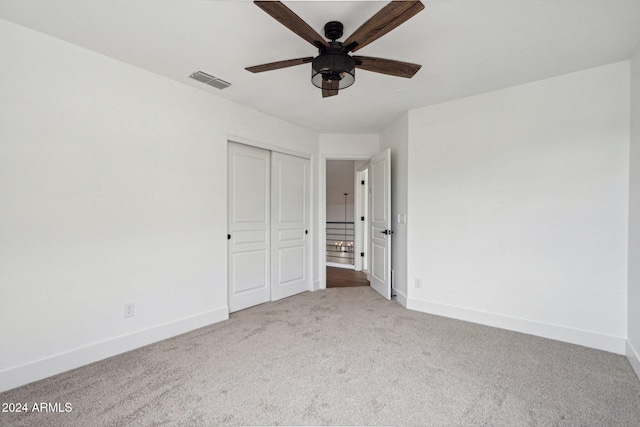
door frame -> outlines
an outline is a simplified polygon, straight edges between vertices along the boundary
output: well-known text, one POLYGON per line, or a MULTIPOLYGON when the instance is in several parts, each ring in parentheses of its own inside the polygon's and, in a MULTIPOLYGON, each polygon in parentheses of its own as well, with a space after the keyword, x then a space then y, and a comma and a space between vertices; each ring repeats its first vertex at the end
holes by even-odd
MULTIPOLYGON (((314 286, 314 290, 321 289, 326 289, 326 184, 326 164, 327 160, 344 160, 367 161, 371 160, 371 155, 334 154, 321 153, 319 159, 318 200, 318 220, 317 247, 319 271, 318 272, 318 288, 314 286)), ((354 182, 354 190, 357 183, 357 178, 354 182)), ((360 253, 363 250, 357 249, 360 253)))
POLYGON ((368 171, 369 165, 367 164, 357 169, 356 168, 355 197, 355 229, 356 241, 354 250, 356 251, 354 263, 355 270, 364 272, 368 275, 368 263, 365 257, 357 255, 362 252, 367 252, 369 216, 368 209, 368 190, 369 186, 368 177, 368 171), (364 187, 361 183, 364 177, 365 172, 367 172, 367 178, 364 187), (366 221, 357 220, 364 216, 366 221))
POLYGON ((234 135, 227 135, 227 142, 234 142, 240 144, 246 145, 271 151, 290 155, 307 159, 311 160, 311 166, 313 170, 313 160, 314 156, 310 154, 288 149, 275 145, 261 142, 234 135))
MULTIPOLYGON (((262 142, 231 134, 227 134, 226 145, 228 151, 229 143, 235 143, 245 145, 252 147, 294 156, 309 160, 310 190, 310 209, 311 217, 309 225, 309 237, 311 240, 311 253, 310 257, 312 274, 310 287, 308 291, 313 291, 317 289, 314 283, 313 276, 315 266, 317 262, 314 258, 317 250, 316 241, 321 239, 317 238, 316 228, 314 220, 314 209, 316 209, 316 200, 314 196, 314 188, 315 184, 314 177, 314 164, 315 156, 310 154, 284 148, 280 146, 262 142)), ((228 267, 229 257, 228 242, 225 254, 225 262, 227 282, 225 287, 227 308, 229 310, 229 276, 230 272, 228 267)), ((226 203, 228 204, 229 195, 228 193, 229 183, 228 179, 229 167, 229 163, 227 159, 225 175, 226 179, 224 184, 227 189, 227 196, 226 203)), ((225 209, 225 223, 229 224, 229 208, 225 209)))

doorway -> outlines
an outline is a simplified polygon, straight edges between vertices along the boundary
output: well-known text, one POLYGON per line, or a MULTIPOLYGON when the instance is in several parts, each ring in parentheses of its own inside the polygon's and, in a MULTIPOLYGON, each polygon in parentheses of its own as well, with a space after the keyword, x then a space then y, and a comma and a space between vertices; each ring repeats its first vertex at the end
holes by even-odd
MULTIPOLYGON (((391 152, 388 148, 369 159, 360 158, 358 164, 354 161, 353 166, 353 192, 356 196, 353 203, 354 238, 353 243, 347 240, 347 248, 353 247, 354 257, 353 265, 337 265, 328 260, 327 256, 341 248, 344 253, 344 241, 327 239, 321 247, 322 254, 320 260, 324 275, 320 283, 320 288, 327 288, 328 267, 348 268, 357 271, 364 269, 371 287, 387 299, 391 299, 392 276, 391 267, 391 240, 393 232, 391 228, 391 152)), ((354 160, 347 156, 321 155, 321 166, 321 202, 324 206, 323 219, 326 239, 326 230, 332 230, 333 221, 329 221, 331 205, 336 198, 328 193, 332 190, 329 186, 332 170, 332 160, 354 160)), ((349 223, 349 198, 345 197, 342 204, 343 220, 335 222, 349 223)), ((342 197, 349 196, 348 192, 343 190, 342 197)))
POLYGON ((326 249, 326 266, 334 268, 340 268, 355 269, 357 250, 360 245, 356 233, 355 221, 356 209, 355 185, 356 173, 354 160, 326 160, 326 233, 325 237, 326 249))

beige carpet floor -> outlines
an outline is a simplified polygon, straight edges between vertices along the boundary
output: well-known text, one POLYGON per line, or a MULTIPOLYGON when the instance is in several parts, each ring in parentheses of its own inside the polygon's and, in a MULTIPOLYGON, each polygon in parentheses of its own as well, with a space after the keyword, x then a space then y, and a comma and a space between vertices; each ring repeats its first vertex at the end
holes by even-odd
POLYGON ((640 426, 640 382, 623 356, 550 340, 406 310, 397 303, 384 300, 368 287, 330 289, 296 296, 235 313, 226 321, 0 394, 0 402, 55 402, 72 404, 71 413, 0 414, 0 426, 10 426, 293 425, 521 425, 640 426))

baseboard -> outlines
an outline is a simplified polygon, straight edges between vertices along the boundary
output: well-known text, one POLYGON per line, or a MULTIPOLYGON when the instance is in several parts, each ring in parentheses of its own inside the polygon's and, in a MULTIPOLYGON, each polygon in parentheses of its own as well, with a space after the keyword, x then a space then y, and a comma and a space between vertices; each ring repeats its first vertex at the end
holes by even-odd
POLYGON ((626 342, 626 356, 635 372, 640 380, 640 355, 628 340, 626 342))
POLYGON ((409 298, 407 302, 407 308, 418 311, 471 322, 499 328, 561 341, 584 346, 623 355, 625 354, 625 338, 602 334, 595 332, 577 329, 519 318, 438 303, 413 298, 409 298))
MULTIPOLYGON (((321 287, 321 281, 315 281, 312 286, 314 286, 313 287, 312 291, 316 291, 324 288, 321 287)), ((325 287, 326 289, 326 286, 325 287)))
POLYGON ((402 292, 394 288, 392 288, 392 294, 395 295, 395 299, 404 307, 407 308, 407 295, 402 292))
POLYGON ((63 353, 44 358, 39 360, 5 370, 0 372, 0 392, 5 391, 95 362, 138 348, 228 319, 229 315, 228 307, 223 307, 215 310, 175 321, 89 345, 63 353))

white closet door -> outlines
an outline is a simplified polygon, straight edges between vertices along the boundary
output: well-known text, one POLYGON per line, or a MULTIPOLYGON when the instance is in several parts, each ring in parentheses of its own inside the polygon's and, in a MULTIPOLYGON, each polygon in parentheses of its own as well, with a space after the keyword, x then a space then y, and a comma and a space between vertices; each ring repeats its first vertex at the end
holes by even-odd
POLYGON ((229 143, 228 150, 228 230, 229 234, 228 269, 229 308, 232 312, 269 301, 270 297, 270 200, 271 152, 237 143, 229 143))
POLYGON ((391 299, 391 170, 391 159, 390 148, 371 158, 369 166, 370 198, 370 223, 371 231, 370 235, 371 247, 369 258, 369 278, 371 287, 387 299, 391 299))
POLYGON ((271 299, 276 300, 312 289, 311 254, 311 236, 308 231, 311 221, 310 160, 280 153, 273 152, 271 160, 272 174, 271 194, 272 198, 272 220, 271 234, 272 238, 271 299))

